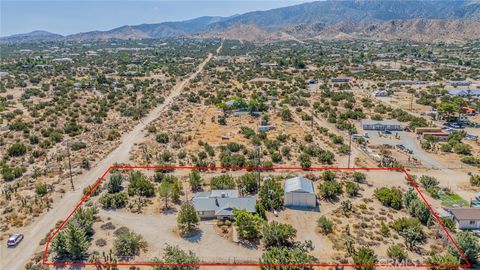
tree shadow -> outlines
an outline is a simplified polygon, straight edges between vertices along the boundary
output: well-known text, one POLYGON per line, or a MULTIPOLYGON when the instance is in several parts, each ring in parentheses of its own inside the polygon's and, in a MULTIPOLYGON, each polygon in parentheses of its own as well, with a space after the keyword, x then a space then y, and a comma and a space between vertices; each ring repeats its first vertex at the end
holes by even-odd
POLYGON ((260 244, 260 240, 258 239, 257 239, 250 241, 244 240, 240 240, 240 242, 238 242, 238 244, 247 249, 258 249, 260 244))
POLYGON ((203 235, 203 231, 199 230, 197 230, 187 235, 181 237, 184 239, 192 243, 196 243, 200 242, 201 239, 203 235))
POLYGON ((161 212, 162 214, 169 215, 175 214, 179 211, 175 208, 170 207, 167 209, 163 208, 161 212))

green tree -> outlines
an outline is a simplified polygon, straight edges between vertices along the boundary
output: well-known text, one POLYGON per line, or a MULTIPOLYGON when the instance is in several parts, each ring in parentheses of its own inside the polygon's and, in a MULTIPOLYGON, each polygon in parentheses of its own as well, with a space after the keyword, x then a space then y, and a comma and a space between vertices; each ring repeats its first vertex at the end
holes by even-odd
POLYGON ((196 254, 191 251, 185 251, 181 250, 178 246, 171 246, 167 244, 166 248, 164 250, 164 254, 163 260, 156 258, 153 260, 154 262, 170 264, 182 264, 184 265, 166 266, 157 266, 152 269, 156 270, 195 270, 199 269, 199 266, 196 266, 200 261, 196 255, 196 254))
POLYGON ((294 247, 295 248, 287 247, 273 247, 266 250, 262 255, 260 262, 263 266, 259 267, 263 270, 309 270, 314 268, 311 266, 299 266, 302 265, 311 264, 314 262, 314 258, 305 250, 300 248, 294 247), (277 266, 280 265, 286 265, 296 265, 298 266, 277 266))
POLYGON ((107 186, 108 193, 116 193, 121 191, 122 187, 122 175, 118 173, 115 173, 111 175, 111 176, 107 186))
POLYGON ((84 230, 78 226, 72 223, 69 223, 65 232, 66 242, 66 246, 68 253, 68 257, 75 260, 82 259, 86 252, 89 246, 89 242, 88 242, 86 234, 84 230))
POLYGON ((52 244, 52 249, 56 254, 56 256, 60 258, 67 257, 69 253, 67 245, 67 238, 65 234, 65 230, 60 230, 54 238, 53 237, 52 244))
POLYGON ((365 247, 361 247, 353 256, 354 265, 355 264, 360 265, 362 266, 355 266, 354 268, 358 270, 370 270, 375 269, 375 268, 374 264, 378 262, 378 259, 375 253, 372 249, 365 247))
POLYGON ((275 221, 270 222, 272 223, 265 223, 262 229, 262 234, 264 242, 267 247, 275 246, 276 247, 285 246, 289 246, 292 242, 296 235, 296 229, 292 226, 288 224, 282 224, 275 221))
POLYGON ((187 202, 187 203, 182 204, 179 212, 177 218, 177 225, 180 230, 183 234, 187 234, 192 232, 195 230, 199 223, 199 217, 195 209, 191 203, 187 202))
POLYGON ((257 179, 257 177, 255 173, 248 173, 241 176, 237 179, 237 185, 239 189, 242 194, 252 194, 256 192, 258 188, 257 179))
POLYGON ((250 213, 245 210, 233 209, 234 219, 234 225, 238 232, 239 236, 244 239, 251 240, 257 238, 259 234, 259 231, 262 225, 263 219, 254 213, 250 213))
POLYGON ((259 196, 260 201, 259 202, 265 210, 278 210, 283 208, 284 202, 284 191, 280 183, 274 177, 265 181, 264 182, 260 189, 259 196))
MULTIPOLYGON (((463 252, 468 261, 473 264, 477 263, 480 256, 480 243, 477 237, 471 232, 465 231, 461 231, 456 234, 456 242, 460 248, 463 252)), ((448 250, 450 254, 451 254, 460 260, 464 259, 463 258, 458 251, 456 247, 452 246, 449 246, 448 250)))
POLYGON ((235 187, 235 182, 233 177, 229 175, 220 175, 222 176, 218 176, 212 177, 212 179, 210 181, 210 185, 212 190, 221 190, 234 189, 235 187))
POLYGON ((129 178, 130 183, 127 191, 129 196, 133 196, 137 195, 139 196, 150 197, 154 196, 155 192, 155 186, 140 172, 132 172, 130 175, 130 180, 129 178))
POLYGON ((165 205, 165 209, 167 209, 169 208, 168 203, 169 198, 173 197, 172 196, 173 190, 173 184, 167 181, 162 181, 158 189, 158 191, 160 198, 164 200, 165 205))
POLYGON ((203 183, 203 180, 201 176, 199 171, 197 169, 193 169, 189 174, 189 181, 192 191, 196 191, 200 190, 203 183))
POLYGON ((454 266, 455 265, 459 265, 459 262, 457 258, 450 254, 445 254, 443 255, 437 254, 428 258, 426 262, 427 264, 432 265, 429 269, 434 270, 455 270, 459 268, 454 266))
POLYGON ((117 256, 132 256, 139 255, 140 251, 146 249, 147 243, 141 235, 128 231, 127 231, 118 235, 114 241, 114 251, 117 256))

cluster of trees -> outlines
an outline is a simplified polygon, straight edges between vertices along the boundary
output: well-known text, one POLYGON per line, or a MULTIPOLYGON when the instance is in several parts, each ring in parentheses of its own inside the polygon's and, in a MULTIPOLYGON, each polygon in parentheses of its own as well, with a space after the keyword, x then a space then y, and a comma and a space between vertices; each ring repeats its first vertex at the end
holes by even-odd
POLYGON ((95 215, 98 211, 95 207, 89 208, 79 208, 75 213, 70 221, 66 225, 66 226, 59 231, 52 241, 52 249, 55 253, 57 259, 82 260, 84 257, 90 245, 89 241, 94 232, 93 225, 95 219, 95 215))

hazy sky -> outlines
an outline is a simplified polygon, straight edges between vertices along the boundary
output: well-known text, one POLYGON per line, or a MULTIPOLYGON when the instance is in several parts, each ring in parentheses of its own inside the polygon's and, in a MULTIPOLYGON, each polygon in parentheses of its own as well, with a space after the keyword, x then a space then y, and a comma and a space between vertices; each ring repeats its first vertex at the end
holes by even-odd
POLYGON ((228 16, 258 10, 264 10, 313 1, 297 0, 216 0, 212 1, 194 0, 173 0, 167 1, 163 0, 137 1, 92 1, 86 0, 82 1, 68 0, 46 1, 0 0, 0 36, 29 32, 35 30, 44 30, 65 35, 80 32, 96 30, 106 30, 125 25, 132 25, 146 23, 157 23, 167 21, 183 20, 207 15, 214 16, 228 16))

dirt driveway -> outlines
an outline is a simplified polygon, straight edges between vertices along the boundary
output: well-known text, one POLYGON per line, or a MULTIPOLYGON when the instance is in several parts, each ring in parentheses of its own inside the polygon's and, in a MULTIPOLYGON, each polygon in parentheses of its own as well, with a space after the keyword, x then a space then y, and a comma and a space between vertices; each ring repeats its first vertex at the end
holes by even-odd
POLYGON ((121 226, 125 226, 137 233, 143 236, 148 243, 148 250, 146 254, 141 255, 136 261, 146 262, 155 257, 162 257, 166 244, 173 245, 177 245, 183 249, 192 251, 204 262, 228 262, 233 263, 239 260, 249 260, 257 262, 262 253, 262 249, 251 248, 245 247, 221 236, 216 231, 216 220, 207 220, 201 221, 199 226, 200 232, 196 235, 190 238, 181 238, 175 231, 177 222, 175 213, 169 214, 136 214, 123 211, 109 211, 101 210, 99 214, 103 219, 110 218, 110 221, 121 226))

